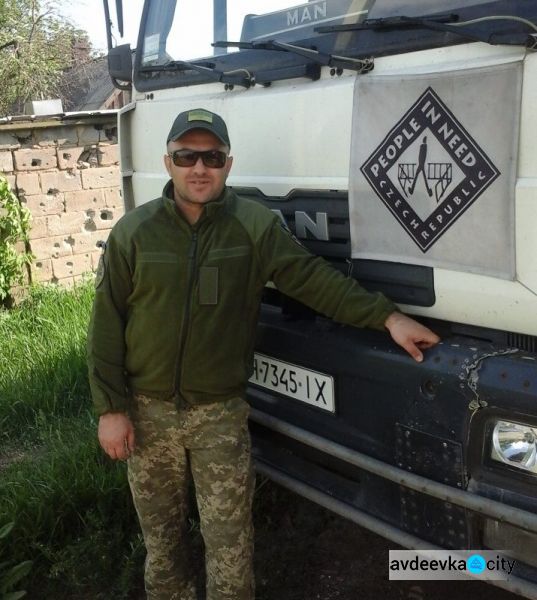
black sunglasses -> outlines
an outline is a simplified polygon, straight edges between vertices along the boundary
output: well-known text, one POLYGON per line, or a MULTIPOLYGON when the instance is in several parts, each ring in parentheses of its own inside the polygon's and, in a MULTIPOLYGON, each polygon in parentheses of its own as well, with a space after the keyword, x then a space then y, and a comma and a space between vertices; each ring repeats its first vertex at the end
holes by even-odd
POLYGON ((191 167, 195 165, 200 157, 204 165, 209 168, 222 168, 225 166, 227 159, 227 155, 225 152, 217 150, 197 151, 186 149, 179 149, 169 153, 169 154, 175 166, 184 167, 191 167))

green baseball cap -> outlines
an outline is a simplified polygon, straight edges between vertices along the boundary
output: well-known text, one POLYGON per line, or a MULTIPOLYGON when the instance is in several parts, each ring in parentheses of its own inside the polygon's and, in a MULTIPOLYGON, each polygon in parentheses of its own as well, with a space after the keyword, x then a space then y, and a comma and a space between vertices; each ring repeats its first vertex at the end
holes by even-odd
POLYGON ((205 109, 200 108, 182 112, 178 115, 174 121, 167 138, 167 143, 176 140, 189 131, 195 129, 203 129, 211 132, 222 141, 224 145, 230 146, 230 142, 226 124, 222 118, 218 115, 205 109))

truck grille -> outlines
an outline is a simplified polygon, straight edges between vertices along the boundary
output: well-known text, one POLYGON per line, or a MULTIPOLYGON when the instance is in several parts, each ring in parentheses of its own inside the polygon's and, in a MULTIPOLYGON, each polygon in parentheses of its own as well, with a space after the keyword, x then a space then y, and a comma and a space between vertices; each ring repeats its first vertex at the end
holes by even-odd
POLYGON ((508 345, 525 351, 533 353, 537 353, 537 337, 523 334, 512 333, 508 333, 508 345))

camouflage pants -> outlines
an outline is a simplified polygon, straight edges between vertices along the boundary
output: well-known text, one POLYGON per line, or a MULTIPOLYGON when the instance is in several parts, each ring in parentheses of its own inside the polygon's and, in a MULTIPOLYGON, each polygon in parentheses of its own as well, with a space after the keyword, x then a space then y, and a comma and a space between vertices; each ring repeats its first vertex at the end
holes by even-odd
POLYGON ((191 473, 194 484, 202 534, 205 546, 207 600, 254 600, 253 557, 253 531, 251 513, 254 484, 247 419, 250 407, 240 397, 221 403, 177 408, 174 403, 138 396, 134 398, 131 416, 135 428, 136 448, 128 463, 129 482, 142 530, 147 551, 145 579, 148 600, 196 600, 192 573, 188 573, 184 532, 187 519, 188 486, 191 473))

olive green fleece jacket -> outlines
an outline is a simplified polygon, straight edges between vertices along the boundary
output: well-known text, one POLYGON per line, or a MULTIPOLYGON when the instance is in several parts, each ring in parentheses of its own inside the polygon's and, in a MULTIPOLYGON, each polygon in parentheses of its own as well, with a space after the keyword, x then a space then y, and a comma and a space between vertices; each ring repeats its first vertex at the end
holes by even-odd
POLYGON ((272 211, 257 203, 243 199, 227 188, 217 200, 207 204, 198 222, 190 226, 175 206, 171 180, 164 189, 163 196, 130 211, 117 223, 110 234, 96 279, 96 292, 88 339, 89 377, 96 414, 128 410, 130 394, 137 393, 167 399, 178 393, 191 404, 224 400, 244 394, 252 366, 255 331, 264 286, 270 280, 283 292, 339 322, 360 327, 381 328, 389 314, 397 308, 382 295, 368 293, 353 280, 345 277, 321 258, 313 255, 300 244, 272 211))

